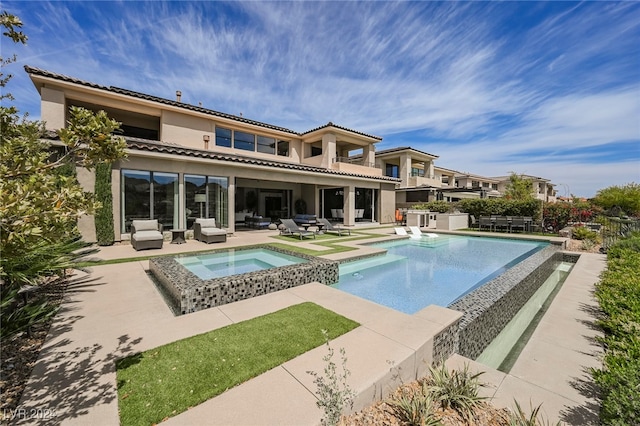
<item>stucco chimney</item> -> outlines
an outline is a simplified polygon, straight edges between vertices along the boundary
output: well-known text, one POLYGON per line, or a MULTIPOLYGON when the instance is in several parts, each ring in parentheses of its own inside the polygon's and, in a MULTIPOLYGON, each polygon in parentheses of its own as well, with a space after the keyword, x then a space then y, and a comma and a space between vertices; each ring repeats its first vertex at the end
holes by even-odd
POLYGON ((182 92, 178 90, 177 92, 176 90, 176 100, 177 102, 181 102, 181 98, 182 92))

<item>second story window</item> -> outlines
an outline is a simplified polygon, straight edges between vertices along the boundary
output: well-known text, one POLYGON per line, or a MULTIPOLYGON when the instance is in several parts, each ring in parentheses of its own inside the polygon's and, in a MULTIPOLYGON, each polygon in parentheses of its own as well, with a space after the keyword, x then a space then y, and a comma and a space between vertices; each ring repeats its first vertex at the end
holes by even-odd
POLYGON ((227 147, 231 148, 231 144, 232 130, 218 127, 216 129, 216 145, 218 146, 227 147))
POLYGON ((280 140, 277 143, 277 155, 280 156, 289 156, 289 142, 280 140))
POLYGON ((386 166, 385 175, 391 177, 398 178, 399 176, 399 167, 398 165, 390 164, 386 164, 386 166))
POLYGON ((255 135, 248 133, 238 131, 234 131, 234 148, 239 149, 251 151, 255 151, 255 135))
POLYGON ((276 154, 276 139, 257 135, 257 151, 263 153, 276 154))

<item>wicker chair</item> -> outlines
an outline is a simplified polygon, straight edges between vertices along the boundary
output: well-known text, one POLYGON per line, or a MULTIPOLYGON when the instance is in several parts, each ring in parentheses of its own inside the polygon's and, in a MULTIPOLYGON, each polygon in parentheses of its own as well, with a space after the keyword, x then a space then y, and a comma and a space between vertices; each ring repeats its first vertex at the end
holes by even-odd
POLYGON ((208 244, 215 242, 226 242, 227 236, 227 230, 217 227, 215 218, 207 219, 200 218, 195 220, 194 227, 194 239, 208 244))
POLYGON ((157 220, 133 220, 131 226, 131 243, 134 249, 137 251, 145 249, 162 248, 163 243, 162 224, 159 224, 157 220))

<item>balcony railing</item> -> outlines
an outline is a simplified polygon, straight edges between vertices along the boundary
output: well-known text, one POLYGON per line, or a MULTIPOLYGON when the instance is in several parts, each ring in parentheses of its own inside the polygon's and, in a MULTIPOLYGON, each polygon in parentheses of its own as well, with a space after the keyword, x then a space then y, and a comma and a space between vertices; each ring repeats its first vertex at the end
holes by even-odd
POLYGON ((353 159, 349 157, 336 157, 332 159, 332 163, 341 163, 358 165, 367 167, 376 168, 376 167, 375 163, 364 162, 363 160, 359 159, 353 159))

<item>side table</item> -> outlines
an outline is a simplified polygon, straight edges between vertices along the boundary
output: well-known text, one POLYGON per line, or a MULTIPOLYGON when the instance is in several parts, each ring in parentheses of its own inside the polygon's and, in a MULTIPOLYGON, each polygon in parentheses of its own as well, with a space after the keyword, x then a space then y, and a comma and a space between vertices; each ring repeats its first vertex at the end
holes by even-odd
POLYGON ((171 244, 181 244, 186 243, 185 236, 186 229, 173 229, 171 230, 172 234, 172 239, 171 244))

